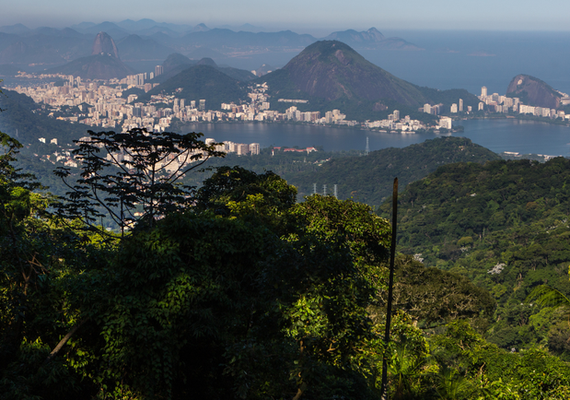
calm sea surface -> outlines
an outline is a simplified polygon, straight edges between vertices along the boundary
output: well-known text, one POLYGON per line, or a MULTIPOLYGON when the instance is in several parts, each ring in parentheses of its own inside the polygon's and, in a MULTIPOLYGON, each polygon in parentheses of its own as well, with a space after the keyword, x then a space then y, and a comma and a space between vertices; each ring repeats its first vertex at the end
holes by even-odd
POLYGON ((490 93, 496 92, 504 95, 510 82, 517 74, 528 74, 543 80, 555 89, 570 93, 570 75, 567 70, 570 60, 570 53, 567 49, 570 42, 570 32, 543 32, 529 31, 525 32, 461 31, 382 31, 387 36, 398 36, 424 49, 417 51, 362 51, 361 54, 370 61, 397 76, 417 85, 440 89, 463 88, 476 95, 480 94, 481 86, 486 86, 490 93))
MULTIPOLYGON (((305 125, 252 123, 240 123, 236 124, 193 124, 186 127, 186 131, 204 132, 204 138, 213 138, 218 141, 231 141, 239 143, 260 143, 260 147, 279 146, 297 146, 301 147, 320 146, 326 151, 357 150, 365 150, 366 140, 368 136, 370 151, 391 147, 403 147, 441 136, 436 134, 406 134, 384 133, 351 128, 341 128, 305 125)), ((495 152, 512 151, 524 154, 532 153, 537 154, 570 156, 570 127, 508 119, 499 120, 469 120, 457 122, 465 127, 464 133, 454 135, 467 137, 474 142, 495 152)))
POLYGON ((538 154, 570 157, 570 127, 548 124, 539 122, 508 119, 500 120, 477 120, 461 121, 457 123, 464 126, 465 130, 461 135, 495 152, 512 151, 524 154, 538 154))

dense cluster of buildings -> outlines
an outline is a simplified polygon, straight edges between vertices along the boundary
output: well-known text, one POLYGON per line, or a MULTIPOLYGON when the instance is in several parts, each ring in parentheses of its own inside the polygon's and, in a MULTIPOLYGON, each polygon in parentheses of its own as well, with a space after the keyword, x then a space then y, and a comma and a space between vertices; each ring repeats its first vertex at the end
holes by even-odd
POLYGON ((381 120, 377 121, 365 121, 364 126, 370 129, 374 129, 377 128, 382 131, 389 131, 412 132, 429 128, 425 124, 420 121, 411 119, 409 115, 407 115, 400 119, 400 110, 394 110, 394 112, 388 116, 388 119, 381 120))
MULTIPOLYGON (((477 109, 482 110, 486 107, 488 111, 493 111, 499 113, 507 113, 511 112, 521 114, 529 114, 535 116, 555 119, 556 118, 570 120, 570 115, 566 115, 564 111, 549 108, 532 106, 523 104, 519 97, 508 97, 494 93, 489 95, 486 87, 482 86, 479 98, 481 101, 477 109)), ((565 105, 570 104, 570 97, 564 93, 559 93, 563 96, 560 104, 565 105)))
POLYGON ((205 141, 206 144, 211 145, 216 145, 215 147, 216 151, 227 153, 235 153, 238 155, 258 155, 260 152, 260 144, 258 143, 242 144, 244 143, 237 143, 230 141, 226 141, 216 144, 215 140, 211 138, 207 138, 205 141))
POLYGON ((309 101, 301 99, 277 99, 278 103, 292 104, 283 113, 270 109, 267 83, 249 86, 249 101, 240 104, 222 103, 219 111, 208 110, 205 99, 186 100, 177 97, 176 93, 153 95, 148 102, 139 102, 136 94, 123 96, 124 91, 133 88, 141 89, 148 93, 156 84, 146 83, 147 77, 151 79, 162 72, 156 69, 155 73, 131 75, 121 80, 115 79, 103 83, 99 81, 84 81, 79 77, 63 75, 40 75, 20 74, 20 77, 39 78, 43 81, 56 78, 60 83, 51 82, 33 86, 17 86, 15 90, 30 97, 36 102, 48 105, 58 118, 101 128, 128 130, 134 128, 141 128, 159 132, 167 130, 175 118, 183 122, 244 121, 274 121, 353 126, 364 126, 370 129, 395 130, 411 132, 427 128, 422 122, 410 119, 408 115, 400 120, 398 109, 386 120, 360 122, 346 119, 346 115, 337 109, 325 112, 322 116, 320 111, 300 111, 298 105, 306 105, 309 101))
MULTIPOLYGON (((439 115, 447 112, 444 109, 444 104, 442 103, 437 104, 433 105, 427 103, 423 105, 425 106, 419 108, 418 111, 426 113, 435 115, 439 115)), ((449 109, 449 113, 451 114, 464 113, 462 112, 472 113, 472 106, 468 106, 464 110, 464 104, 463 99, 459 98, 458 103, 452 103, 449 109)))
MULTIPOLYGON (((123 96, 124 91, 133 88, 141 89, 147 92, 157 84, 145 82, 162 73, 158 66, 154 73, 131 75, 121 80, 115 79, 106 82, 96 81, 84 81, 79 77, 60 75, 32 75, 21 73, 20 77, 39 78, 44 81, 57 78, 60 83, 45 83, 29 87, 17 86, 15 90, 30 97, 36 102, 48 105, 58 118, 97 127, 126 131, 133 128, 144 128, 150 131, 162 132, 168 129, 174 119, 184 122, 243 121, 275 121, 354 126, 361 126, 382 131, 414 132, 434 128, 407 115, 402 118, 398 110, 394 110, 387 119, 361 122, 346 119, 346 115, 337 109, 325 112, 322 116, 320 111, 301 111, 297 106, 307 104, 308 100, 298 99, 276 99, 278 103, 292 104, 283 113, 270 109, 267 83, 250 85, 248 95, 249 101, 238 104, 232 103, 222 103, 219 111, 208 110, 205 99, 186 100, 177 97, 176 93, 153 95, 148 102, 137 101, 139 96, 132 94, 123 96)), ((478 111, 486 110, 492 112, 529 114, 542 117, 570 119, 563 111, 526 105, 521 102, 519 98, 503 96, 496 93, 488 95, 487 88, 483 87, 479 98, 478 111)), ((426 104, 418 110, 434 115, 469 113, 473 111, 471 106, 464 107, 463 100, 459 99, 448 109, 442 104, 426 104)), ((452 118, 443 115, 434 129, 452 129, 452 118)), ((238 145, 228 144, 227 151, 242 154, 252 153, 251 149, 238 145)), ((563 100, 570 103, 570 98, 565 94, 563 100)))

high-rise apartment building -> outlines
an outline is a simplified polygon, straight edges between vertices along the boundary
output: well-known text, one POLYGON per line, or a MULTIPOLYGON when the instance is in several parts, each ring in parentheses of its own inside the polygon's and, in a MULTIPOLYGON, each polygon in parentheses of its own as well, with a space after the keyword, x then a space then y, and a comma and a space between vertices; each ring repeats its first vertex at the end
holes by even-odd
POLYGON ((249 145, 247 144, 238 144, 236 147, 236 152, 238 156, 240 155, 244 155, 248 154, 249 150, 249 145))
POLYGON ((249 151, 251 155, 258 155, 260 152, 260 147, 259 143, 253 143, 249 144, 249 151))

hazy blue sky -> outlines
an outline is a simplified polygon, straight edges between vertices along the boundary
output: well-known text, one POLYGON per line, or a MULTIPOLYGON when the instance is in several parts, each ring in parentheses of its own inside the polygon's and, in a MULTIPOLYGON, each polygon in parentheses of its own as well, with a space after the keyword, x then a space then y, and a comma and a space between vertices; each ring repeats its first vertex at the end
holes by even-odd
POLYGON ((107 0, 86 1, 68 0, 19 0, 3 2, 0 14, 0 26, 22 23, 32 28, 40 26, 62 27, 85 21, 96 23, 106 21, 116 22, 125 19, 150 18, 160 22, 195 24, 203 22, 212 27, 228 24, 235 25, 250 23, 271 31, 286 28, 298 31, 328 31, 347 28, 366 29, 373 26, 379 29, 452 29, 515 30, 570 30, 570 0, 474 0, 470 1, 452 0, 395 0, 391 1, 367 0, 346 1, 334 0, 323 1, 305 0, 272 1, 264 0, 203 0, 199 1, 177 0, 139 0, 135 1, 107 0))

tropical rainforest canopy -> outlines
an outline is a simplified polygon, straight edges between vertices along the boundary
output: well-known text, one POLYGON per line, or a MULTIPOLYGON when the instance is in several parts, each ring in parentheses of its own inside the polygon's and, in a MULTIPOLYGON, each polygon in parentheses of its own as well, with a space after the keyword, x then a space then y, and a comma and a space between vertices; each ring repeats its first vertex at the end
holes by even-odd
MULTIPOLYGON (((386 316, 387 270, 391 225, 365 204, 315 194, 297 203, 297 190, 273 172, 256 173, 240 167, 221 167, 198 189, 164 185, 164 181, 124 180, 130 198, 121 198, 119 192, 101 190, 118 184, 121 170, 104 164, 89 170, 89 157, 83 157, 85 172, 66 199, 57 199, 40 189, 31 176, 19 172, 12 166, 20 143, 2 133, 3 154, 0 159, 0 389, 5 399, 183 399, 191 397, 211 399, 379 399, 382 356, 387 354, 390 399, 458 399, 489 398, 516 399, 566 399, 570 397, 570 365, 539 345, 509 351, 484 339, 488 328, 496 318, 496 299, 472 275, 450 262, 461 259, 456 250, 434 251, 448 246, 467 247, 477 261, 476 251, 485 251, 483 224, 477 217, 459 233, 447 228, 431 198, 405 193, 400 246, 429 246, 423 236, 426 224, 444 224, 431 249, 423 256, 442 259, 441 269, 425 267, 416 257, 400 255, 396 259, 395 314, 392 324, 393 342, 382 341, 386 316), (107 230, 97 223, 101 206, 112 212, 140 204, 141 213, 131 212, 123 234, 107 230), (414 225, 410 216, 420 208, 423 223, 414 225)), ((494 230, 517 214, 508 205, 509 190, 480 204, 502 211, 502 217, 488 218, 494 230)), ((543 213, 547 204, 560 204, 559 213, 565 213, 563 193, 523 198, 526 213, 543 213)), ((475 198, 455 187, 445 197, 455 206, 475 198)), ((491 163, 489 167, 469 164, 463 167, 475 175, 486 168, 503 169, 503 164, 491 163)), ((192 146, 208 151, 197 135, 180 136, 192 146)), ((143 174, 159 162, 150 158, 149 165, 131 170, 143 174)), ((417 185, 435 185, 437 181, 431 178, 417 185)), ((552 164, 550 174, 564 167, 552 164)))

